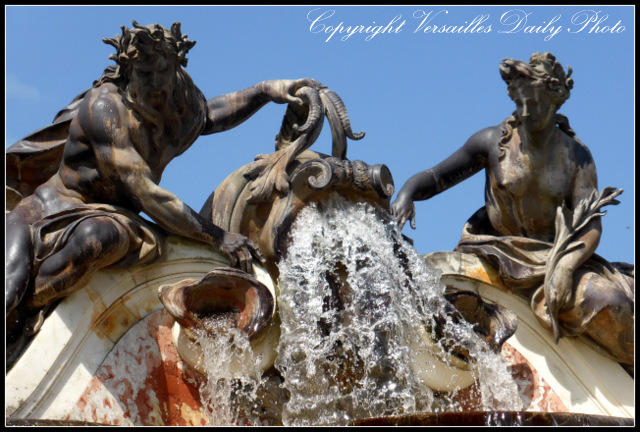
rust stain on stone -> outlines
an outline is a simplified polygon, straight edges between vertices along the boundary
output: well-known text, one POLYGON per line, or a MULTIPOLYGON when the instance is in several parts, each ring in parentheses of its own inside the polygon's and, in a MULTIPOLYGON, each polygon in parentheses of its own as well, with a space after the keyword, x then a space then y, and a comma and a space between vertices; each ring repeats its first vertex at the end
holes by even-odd
POLYGON ((136 333, 124 335, 122 344, 118 344, 96 373, 76 404, 75 414, 69 418, 115 425, 119 424, 148 425, 173 425, 178 426, 207 425, 200 399, 199 388, 204 379, 182 363, 172 342, 171 329, 174 319, 163 310, 152 314, 130 330, 136 333))
POLYGON ((472 267, 469 272, 469 276, 474 279, 482 281, 491 285, 492 281, 489 277, 489 276, 485 270, 485 269, 477 267, 472 267))
POLYGON ((525 403, 524 410, 529 411, 552 412, 569 412, 569 410, 558 396, 534 367, 528 361, 525 357, 506 342, 503 346, 502 354, 506 361, 510 363, 513 379, 517 383, 521 397, 525 403))
MULTIPOLYGON (((526 358, 506 342, 502 349, 502 355, 506 362, 510 364, 511 374, 518 387, 518 392, 523 403, 522 411, 536 411, 554 413, 570 412, 559 397, 540 375, 536 369, 530 364, 526 358)), ((458 392, 454 398, 462 411, 467 412, 482 411, 483 407, 479 403, 482 399, 481 394, 481 390, 477 382, 471 386, 458 392)))

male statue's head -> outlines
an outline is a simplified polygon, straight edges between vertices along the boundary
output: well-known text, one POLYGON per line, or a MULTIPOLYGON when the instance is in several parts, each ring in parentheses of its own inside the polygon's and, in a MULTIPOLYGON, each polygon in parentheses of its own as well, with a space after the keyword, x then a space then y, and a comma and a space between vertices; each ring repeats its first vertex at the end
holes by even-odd
POLYGON ((132 98, 149 105, 158 107, 166 98, 170 97, 176 83, 177 76, 185 71, 181 68, 187 65, 186 53, 195 45, 194 41, 188 40, 186 35, 182 35, 179 23, 175 22, 169 30, 158 24, 143 26, 134 21, 132 30, 122 25, 122 34, 111 38, 104 38, 104 42, 116 48, 116 53, 108 57, 117 63, 106 70, 101 81, 123 81, 127 83, 128 90, 132 98))
POLYGON ((106 68, 101 78, 93 83, 96 87, 108 83, 112 83, 120 88, 130 107, 143 122, 153 126, 153 139, 157 144, 179 136, 182 120, 181 115, 188 111, 187 106, 205 98, 194 84, 184 68, 187 64, 186 54, 196 44, 181 33, 180 23, 175 22, 169 30, 157 24, 143 26, 134 21, 132 30, 122 25, 122 34, 111 38, 106 38, 102 41, 116 48, 116 52, 108 57, 117 63, 106 68))

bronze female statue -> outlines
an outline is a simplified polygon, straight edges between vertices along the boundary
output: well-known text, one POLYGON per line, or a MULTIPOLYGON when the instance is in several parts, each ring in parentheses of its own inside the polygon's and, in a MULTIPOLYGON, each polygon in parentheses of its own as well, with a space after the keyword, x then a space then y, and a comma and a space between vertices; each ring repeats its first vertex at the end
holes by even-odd
POLYGON ((392 211, 401 227, 409 219, 414 230, 415 200, 425 200, 444 191, 484 169, 486 177, 485 205, 472 216, 464 227, 462 238, 456 249, 483 257, 496 267, 504 284, 529 298, 534 312, 541 323, 554 334, 556 341, 562 336, 585 334, 602 346, 622 364, 633 365, 634 334, 633 279, 622 274, 604 259, 594 254, 602 232, 599 209, 605 205, 618 203, 614 198, 623 191, 606 188, 598 195, 596 168, 590 152, 569 126, 568 118, 556 112, 569 97, 573 84, 570 67, 567 74, 551 53, 534 53, 528 63, 507 58, 500 66, 500 72, 508 87, 508 94, 516 104, 516 111, 500 125, 487 128, 475 133, 464 145, 445 160, 434 167, 411 177, 402 188, 392 206, 392 211))

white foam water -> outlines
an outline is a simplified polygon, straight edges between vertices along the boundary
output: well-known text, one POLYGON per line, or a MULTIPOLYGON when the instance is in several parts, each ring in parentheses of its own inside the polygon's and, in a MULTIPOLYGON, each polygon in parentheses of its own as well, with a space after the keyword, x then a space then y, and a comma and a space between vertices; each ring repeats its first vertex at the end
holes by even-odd
MULTIPOLYGON (((436 394, 421 381, 411 357, 428 353, 423 334, 437 328, 434 317, 439 317, 439 334, 432 336, 445 351, 452 345, 463 346, 472 360, 474 374, 480 395, 478 410, 521 410, 521 402, 507 366, 466 323, 455 323, 448 313, 438 273, 427 265, 414 248, 403 239, 397 226, 387 212, 365 203, 352 203, 334 194, 329 200, 307 206, 299 214, 292 227, 286 255, 279 264, 279 311, 281 322, 281 334, 275 366, 282 378, 286 402, 282 409, 281 420, 284 425, 345 425, 356 419, 423 412, 459 411, 463 409, 455 400, 455 393, 436 394)), ((202 335, 198 339, 204 350, 203 362, 209 379, 201 389, 201 396, 210 425, 260 424, 258 388, 266 383, 246 336, 233 329, 214 338, 202 335), (239 355, 244 366, 235 371, 229 366, 239 355)))
POLYGON ((281 415, 284 425, 343 425, 354 419, 419 412, 456 411, 462 409, 452 400, 438 397, 419 379, 409 359, 427 349, 422 338, 425 329, 435 329, 434 316, 444 318, 445 337, 438 341, 443 348, 457 342, 469 351, 481 395, 480 410, 516 410, 521 409, 516 385, 499 355, 491 352, 486 343, 473 332, 469 324, 455 324, 446 313, 442 286, 436 271, 428 267, 415 249, 403 239, 397 226, 387 213, 368 204, 350 202, 336 195, 329 200, 308 206, 300 212, 292 227, 286 256, 279 264, 279 312, 282 323, 278 357, 275 365, 284 379, 283 385, 291 395, 281 415))
POLYGON ((254 353, 247 335, 243 332, 234 327, 226 328, 220 326, 220 332, 213 336, 203 331, 196 331, 196 342, 202 347, 203 353, 199 366, 204 369, 206 377, 200 388, 200 397, 203 404, 203 410, 208 426, 251 425, 260 424, 261 420, 256 414, 257 392, 263 382, 262 371, 259 366, 259 359, 254 353), (236 367, 237 363, 243 364, 241 368, 236 367))

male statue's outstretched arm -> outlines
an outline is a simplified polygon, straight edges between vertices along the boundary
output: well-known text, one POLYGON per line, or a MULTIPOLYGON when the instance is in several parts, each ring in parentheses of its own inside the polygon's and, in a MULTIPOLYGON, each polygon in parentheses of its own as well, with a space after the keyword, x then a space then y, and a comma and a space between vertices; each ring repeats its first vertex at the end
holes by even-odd
POLYGON ((205 127, 202 133, 204 135, 225 131, 238 126, 254 114, 268 102, 303 104, 302 100, 294 95, 299 88, 307 86, 318 87, 322 85, 313 79, 300 79, 298 80, 282 80, 264 81, 242 90, 236 92, 218 96, 207 101, 208 110, 205 127))

